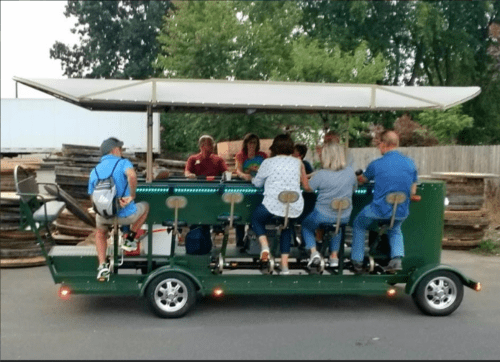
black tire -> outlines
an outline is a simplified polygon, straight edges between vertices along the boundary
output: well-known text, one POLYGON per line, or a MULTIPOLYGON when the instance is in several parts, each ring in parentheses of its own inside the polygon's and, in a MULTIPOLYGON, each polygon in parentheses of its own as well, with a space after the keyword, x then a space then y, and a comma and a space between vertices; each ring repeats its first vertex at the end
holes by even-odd
POLYGON ((449 271, 434 271, 425 276, 418 284, 412 296, 414 301, 419 309, 425 314, 435 316, 447 316, 456 310, 462 302, 463 296, 463 284, 459 277, 454 273, 449 271))
POLYGON ((178 318, 184 316, 194 305, 196 301, 196 290, 194 285, 190 278, 182 274, 174 272, 166 272, 154 278, 149 284, 146 290, 146 297, 153 312, 158 316, 164 318, 178 318))

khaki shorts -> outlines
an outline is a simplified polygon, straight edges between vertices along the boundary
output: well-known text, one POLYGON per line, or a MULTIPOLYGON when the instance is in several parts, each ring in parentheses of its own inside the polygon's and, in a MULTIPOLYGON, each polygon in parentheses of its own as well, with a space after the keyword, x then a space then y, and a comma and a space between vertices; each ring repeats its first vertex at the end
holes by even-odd
MULTIPOLYGON (((135 223, 146 211, 147 207, 147 202, 140 202, 136 204, 137 209, 135 213, 123 218, 117 218, 118 225, 131 225, 135 223)), ((114 221, 114 218, 107 219, 103 217, 96 213, 96 228, 104 230, 108 230, 108 225, 113 225, 114 221)))

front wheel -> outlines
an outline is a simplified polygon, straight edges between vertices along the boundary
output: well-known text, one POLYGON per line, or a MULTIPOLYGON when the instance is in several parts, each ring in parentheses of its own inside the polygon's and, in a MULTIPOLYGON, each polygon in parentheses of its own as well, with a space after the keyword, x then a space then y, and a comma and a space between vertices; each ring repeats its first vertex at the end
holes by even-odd
POLYGON ((153 279, 146 289, 146 297, 153 312, 160 317, 165 318, 178 318, 184 316, 194 305, 196 301, 196 291, 193 282, 185 275, 173 272, 162 274, 153 279))
POLYGON ((447 271, 436 271, 430 273, 423 278, 418 284, 415 291, 412 296, 417 306, 423 313, 434 316, 445 316, 450 314, 456 310, 462 302, 463 296, 463 285, 457 274, 447 271))

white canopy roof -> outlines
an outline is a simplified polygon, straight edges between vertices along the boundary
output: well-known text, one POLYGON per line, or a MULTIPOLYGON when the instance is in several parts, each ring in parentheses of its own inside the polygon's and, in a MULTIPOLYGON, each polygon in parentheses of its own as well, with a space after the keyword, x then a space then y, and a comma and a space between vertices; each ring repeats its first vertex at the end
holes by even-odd
POLYGON ((383 86, 378 85, 255 81, 197 80, 153 78, 146 80, 86 79, 26 79, 14 77, 15 81, 59 98, 92 110, 144 111, 151 105, 153 111, 171 110, 176 111, 192 111, 253 112, 263 111, 270 112, 309 112, 314 111, 353 112, 437 109, 444 110, 476 97, 481 91, 479 87, 383 86))

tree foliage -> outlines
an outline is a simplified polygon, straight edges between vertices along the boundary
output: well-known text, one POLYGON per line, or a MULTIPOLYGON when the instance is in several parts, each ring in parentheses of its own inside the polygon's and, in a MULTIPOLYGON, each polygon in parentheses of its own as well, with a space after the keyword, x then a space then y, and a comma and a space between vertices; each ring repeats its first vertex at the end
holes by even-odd
POLYGON ((156 38, 165 15, 170 5, 170 1, 139 1, 123 0, 121 1, 69 1, 64 12, 66 17, 74 16, 77 20, 74 27, 71 31, 78 34, 80 38, 80 43, 71 47, 56 40, 50 51, 50 58, 61 60, 64 75, 70 77, 144 79, 153 75, 154 71, 152 64, 158 53, 158 45, 156 38))
POLYGON ((461 106, 457 106, 445 111, 430 110, 421 112, 418 115, 418 119, 419 123, 428 127, 435 135, 441 144, 456 144, 459 133, 464 129, 472 127, 473 123, 473 118, 462 113, 461 106))
MULTIPOLYGON (((373 83, 383 80, 386 64, 381 55, 373 57, 363 41, 352 53, 343 52, 338 46, 330 48, 308 36, 298 28, 303 15, 298 2, 201 2, 191 1, 180 4, 174 13, 167 18, 158 39, 162 46, 155 65, 165 77, 291 81, 373 83)), ((184 122, 190 122, 189 128, 198 130, 188 143, 194 146, 199 135, 206 133, 213 134, 217 140, 241 139, 248 132, 255 132, 261 137, 272 137, 283 131, 290 131, 297 140, 304 141, 312 145, 320 136, 320 130, 329 126, 331 117, 276 115, 255 115, 251 116, 233 115, 192 115, 187 117, 182 116, 184 122)), ((179 135, 167 124, 174 125, 179 115, 165 115, 164 120, 166 147, 174 149, 179 146, 179 135)))
MULTIPOLYGON (((57 41, 51 49, 51 57, 62 61, 64 73, 70 77, 143 78, 154 76, 185 78, 364 83, 392 85, 481 86, 481 95, 449 112, 412 112, 410 122, 418 121, 437 137, 441 143, 479 144, 500 143, 500 50, 500 36, 488 32, 494 22, 500 23, 500 1, 175 1, 175 8, 167 1, 124 1, 68 1, 65 16, 76 16, 77 21, 72 31, 80 35, 81 43, 71 48, 57 41)), ((324 113, 318 116, 177 114, 162 115, 164 145, 171 150, 195 150, 198 137, 204 133, 212 134, 218 140, 241 139, 247 132, 254 132, 263 137, 271 137, 285 130, 291 132, 296 139, 312 144, 321 137, 322 130, 333 128, 344 132, 345 117, 324 113)), ((369 144, 373 129, 394 127, 402 112, 365 113, 350 119, 350 145, 365 146, 369 144)), ((413 123, 405 122, 409 126, 422 133, 413 123)))
POLYGON ((456 137, 457 142, 467 144, 500 143, 500 103, 498 97, 500 86, 498 59, 492 59, 488 52, 492 39, 488 34, 488 29, 494 21, 499 22, 500 2, 496 1, 335 1, 302 1, 301 6, 304 13, 302 27, 313 38, 333 46, 338 45, 344 50, 353 51, 361 42, 366 41, 369 51, 375 55, 381 53, 388 62, 386 76, 383 83, 392 85, 480 86, 483 92, 480 96, 464 104, 462 112, 474 120, 473 126, 463 128, 456 137))

